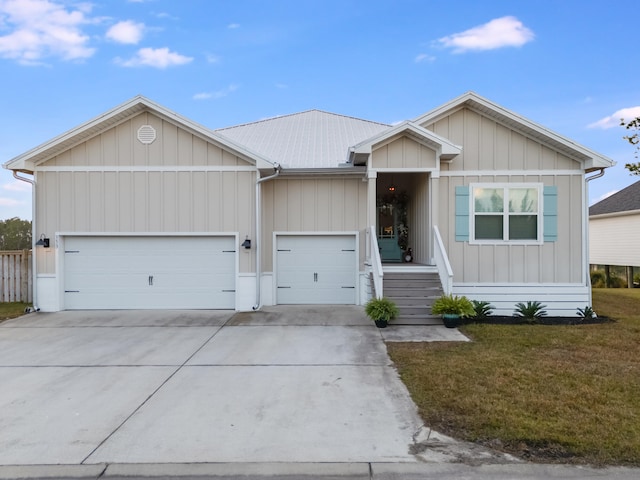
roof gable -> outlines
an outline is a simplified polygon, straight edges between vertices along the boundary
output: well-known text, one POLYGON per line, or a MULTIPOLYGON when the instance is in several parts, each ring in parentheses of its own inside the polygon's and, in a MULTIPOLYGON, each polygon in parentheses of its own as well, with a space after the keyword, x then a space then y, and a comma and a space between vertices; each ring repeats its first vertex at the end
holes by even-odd
POLYGON ((615 166, 615 161, 552 131, 543 126, 525 118, 480 96, 473 92, 467 92, 459 97, 417 118, 413 122, 424 127, 433 123, 459 109, 466 107, 509 127, 545 144, 582 163, 586 171, 615 166))
POLYGON ((589 209, 589 215, 592 216, 634 211, 640 211, 640 180, 631 185, 608 197, 593 205, 589 209))
POLYGON ((142 96, 137 96, 132 99, 34 148, 6 162, 3 167, 14 171, 33 172, 35 166, 72 148, 121 123, 134 116, 146 111, 150 111, 159 117, 178 125, 187 130, 236 153, 240 157, 254 164, 264 167, 274 165, 268 159, 188 119, 142 96))
POLYGON ((310 110, 304 112, 262 120, 256 122, 215 130, 220 134, 246 146, 252 150, 276 161, 286 168, 294 169, 335 168, 346 162, 350 147, 389 128, 389 125, 374 122, 317 110, 310 110))

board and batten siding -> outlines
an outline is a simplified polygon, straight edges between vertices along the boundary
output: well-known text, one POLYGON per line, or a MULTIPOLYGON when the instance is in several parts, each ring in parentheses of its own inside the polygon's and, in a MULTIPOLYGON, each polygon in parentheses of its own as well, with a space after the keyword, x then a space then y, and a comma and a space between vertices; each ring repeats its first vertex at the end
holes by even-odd
POLYGON ((491 170, 498 171, 517 170, 581 170, 581 164, 534 139, 530 138, 515 130, 499 123, 493 119, 468 108, 462 108, 435 122, 420 125, 462 147, 462 152, 449 163, 442 163, 441 171, 484 171, 491 170))
POLYGON ((637 241, 640 236, 640 211, 632 214, 613 216, 592 217, 589 221, 589 260, 591 264, 602 265, 629 266, 640 266, 640 252, 637 241))
POLYGON ((364 243, 366 236, 364 232, 367 225, 367 183, 360 178, 281 178, 262 184, 263 230, 263 271, 273 271, 273 258, 267 253, 273 251, 273 232, 348 232, 359 231, 360 245, 359 244, 360 257, 359 264, 363 266, 365 247, 364 243))
MULTIPOLYGON (((56 232, 113 233, 238 232, 241 238, 255 238, 255 189, 256 173, 252 165, 228 151, 150 113, 142 113, 59 155, 36 168, 37 194, 37 230, 51 236, 56 232), (144 145, 136 139, 138 127, 146 124, 153 125, 157 132, 157 139, 149 145, 144 145)), ((240 257, 240 272, 254 272, 254 250, 242 250, 240 257)), ((54 255, 46 255, 46 261, 39 264, 39 273, 55 273, 54 255)))
POLYGON ((379 147, 374 147, 372 154, 371 167, 375 169, 381 168, 406 169, 413 169, 422 168, 437 169, 437 160, 435 151, 407 137, 402 137, 379 147))
POLYGON ((440 205, 437 222, 452 266, 456 283, 582 283, 585 268, 584 263, 582 233, 582 219, 583 177, 579 175, 532 175, 522 176, 485 175, 481 176, 443 176, 439 179, 440 205), (455 187, 477 183, 541 183, 547 186, 557 186, 557 241, 545 242, 541 245, 483 245, 471 244, 467 241, 455 241, 455 187))

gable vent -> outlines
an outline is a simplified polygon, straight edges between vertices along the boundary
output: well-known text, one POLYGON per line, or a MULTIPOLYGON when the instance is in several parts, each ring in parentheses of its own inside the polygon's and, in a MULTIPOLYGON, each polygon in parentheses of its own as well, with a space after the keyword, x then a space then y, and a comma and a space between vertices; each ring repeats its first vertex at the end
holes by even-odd
POLYGON ((153 126, 149 125, 142 125, 137 132, 137 139, 143 144, 151 144, 156 138, 156 131, 153 126))

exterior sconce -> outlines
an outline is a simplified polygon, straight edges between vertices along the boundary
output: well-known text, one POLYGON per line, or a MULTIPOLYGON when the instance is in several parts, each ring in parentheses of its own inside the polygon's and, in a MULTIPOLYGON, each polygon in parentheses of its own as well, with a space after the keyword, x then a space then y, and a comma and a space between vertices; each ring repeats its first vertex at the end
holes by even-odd
POLYGON ((50 239, 48 238, 46 238, 45 234, 41 234, 40 238, 36 243, 35 245, 38 246, 42 246, 46 248, 49 248, 50 246, 50 239))
POLYGON ((247 236, 243 243, 240 245, 246 249, 250 249, 251 247, 251 241, 247 236))

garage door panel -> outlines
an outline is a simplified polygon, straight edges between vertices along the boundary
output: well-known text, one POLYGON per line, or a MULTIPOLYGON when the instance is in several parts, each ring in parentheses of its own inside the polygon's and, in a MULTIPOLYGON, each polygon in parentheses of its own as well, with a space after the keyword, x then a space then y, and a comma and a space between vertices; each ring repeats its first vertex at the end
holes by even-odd
POLYGON ((276 255, 277 271, 277 304, 353 304, 357 301, 355 291, 357 272, 356 253, 355 249, 356 239, 355 235, 291 235, 277 237, 276 255))
POLYGON ((65 241, 65 309, 173 308, 235 308, 235 237, 67 237, 65 241))

